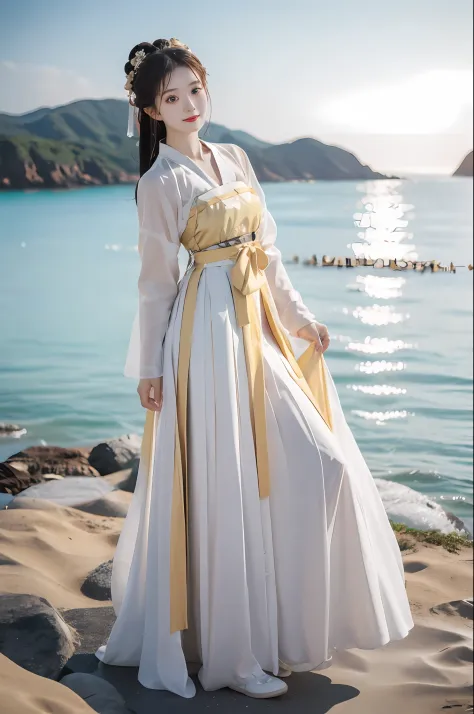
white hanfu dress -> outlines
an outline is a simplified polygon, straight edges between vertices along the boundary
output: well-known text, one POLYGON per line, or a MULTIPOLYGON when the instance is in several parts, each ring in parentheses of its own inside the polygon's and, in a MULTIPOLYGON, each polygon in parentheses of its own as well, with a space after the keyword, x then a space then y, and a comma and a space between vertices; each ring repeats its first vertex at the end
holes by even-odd
MULTIPOLYGON (((222 196, 226 201, 209 253, 228 236, 228 228, 240 210, 243 193, 250 187, 261 211, 256 237, 269 260, 264 272, 276 318, 290 340, 302 326, 315 320, 290 281, 275 243, 276 227, 247 155, 237 145, 204 143, 212 152, 223 182, 220 186, 187 157, 161 141, 158 159, 140 180, 138 189, 139 247, 142 263, 139 284, 139 311, 132 333, 125 374, 137 378, 163 377, 163 407, 154 419, 151 469, 140 463, 137 486, 118 544, 113 566, 112 598, 117 618, 107 643, 96 654, 106 664, 138 667, 138 681, 147 688, 168 690, 187 698, 194 696, 196 687, 188 674, 187 661, 200 662, 199 681, 209 691, 264 671, 277 674, 280 662, 297 672, 329 667, 333 651, 351 648, 374 649, 405 637, 413 626, 400 551, 372 476, 346 422, 332 378, 326 368, 328 397, 332 415, 331 429, 297 382, 270 328, 259 298, 255 298, 260 323, 270 494, 261 498, 243 331, 237 320, 231 274, 235 261, 229 258, 205 263, 199 277, 191 332, 187 392, 187 628, 177 632, 170 621, 174 594, 169 580, 174 556, 171 540, 177 411, 176 390, 183 312, 193 267, 179 280, 178 253, 184 234, 199 251, 199 220, 190 239, 190 216, 199 215, 202 205, 222 208, 222 196)), ((255 229, 243 219, 240 229, 243 235, 255 229)))

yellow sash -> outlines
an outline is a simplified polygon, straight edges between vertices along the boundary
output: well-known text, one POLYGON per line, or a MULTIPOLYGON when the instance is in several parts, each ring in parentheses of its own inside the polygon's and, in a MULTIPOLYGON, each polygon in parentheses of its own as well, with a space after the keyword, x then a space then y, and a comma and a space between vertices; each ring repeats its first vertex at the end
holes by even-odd
MULTIPOLYGON (((269 287, 264 270, 268 264, 268 257, 258 241, 194 253, 195 267, 188 281, 181 326, 177 382, 177 415, 175 435, 175 461, 172 498, 170 568, 170 633, 187 629, 187 533, 188 511, 187 426, 187 394, 195 308, 200 277, 206 264, 228 259, 236 261, 230 272, 235 310, 238 324, 242 329, 247 370, 252 424, 260 498, 267 498, 270 492, 270 479, 266 425, 264 367, 261 340, 261 325, 253 293, 259 291, 270 328, 286 361, 288 372, 308 397, 329 428, 333 429, 326 382, 324 359, 315 349, 313 342, 297 361, 290 343, 273 313, 269 287)), ((147 467, 151 467, 150 447, 152 440, 146 432, 155 428, 155 413, 151 412, 146 418, 141 457, 147 467)))

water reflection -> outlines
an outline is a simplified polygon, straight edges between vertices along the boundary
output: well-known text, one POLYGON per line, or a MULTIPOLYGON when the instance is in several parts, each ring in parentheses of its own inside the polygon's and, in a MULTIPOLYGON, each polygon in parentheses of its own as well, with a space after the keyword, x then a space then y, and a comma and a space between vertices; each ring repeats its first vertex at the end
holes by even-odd
POLYGON ((385 384, 381 385, 377 384, 375 385, 347 385, 347 388, 353 391, 358 391, 367 394, 378 396, 397 395, 402 394, 406 394, 407 390, 404 388, 400 388, 385 384))
POLYGON ((352 413, 368 421, 374 421, 378 425, 382 425, 391 420, 400 419, 404 419, 415 414, 406 410, 394 410, 382 412, 378 411, 372 411, 372 412, 360 410, 353 410, 352 413))
POLYGON ((366 337, 363 342, 351 342, 346 346, 346 350, 365 353, 366 354, 378 354, 382 353, 387 354, 392 354, 403 349, 412 349, 416 346, 401 340, 390 340, 387 338, 376 338, 366 337))
POLYGON ((414 245, 402 242, 412 239, 414 235, 405 230, 413 216, 413 205, 403 203, 403 197, 397 192, 403 183, 399 180, 367 182, 357 188, 366 192, 360 202, 363 210, 353 215, 355 225, 362 230, 358 232, 357 236, 362 242, 352 243, 352 248, 356 257, 364 257, 372 259, 384 258, 414 260, 418 258, 414 245))
POLYGON ((391 324, 396 324, 402 322, 410 317, 410 315, 396 312, 392 306, 383 306, 376 304, 365 308, 360 306, 356 307, 353 311, 348 308, 343 308, 343 314, 351 314, 356 319, 360 320, 364 324, 381 326, 391 324))
MULTIPOLYGON (((414 205, 404 202, 401 192, 402 184, 400 180, 366 182, 358 186, 358 192, 364 192, 357 205, 357 211, 353 215, 358 240, 350 245, 357 258, 409 260, 416 261, 418 257, 409 224, 414 215, 414 205)), ((403 298, 403 290, 406 284, 406 278, 401 276, 377 276, 370 270, 358 275, 348 286, 349 290, 364 294, 371 299, 385 302, 351 308, 343 308, 343 313, 365 325, 376 328, 400 325, 411 317, 397 306, 385 303, 403 298)), ((368 336, 362 341, 349 341, 344 348, 348 351, 369 356, 391 355, 403 350, 411 350, 417 346, 402 339, 393 339, 393 335, 387 334, 383 336, 368 336)), ((361 375, 384 375, 393 374, 394 378, 408 368, 406 362, 381 359, 368 360, 356 363, 353 369, 361 375)), ((407 394, 407 387, 396 384, 362 384, 349 384, 347 389, 370 398, 396 398, 407 394)), ((378 426, 382 426, 393 420, 405 419, 413 415, 405 409, 383 410, 353 410, 353 414, 378 426)))
POLYGON ((392 299, 402 296, 402 288, 406 282, 405 278, 399 277, 381 277, 373 275, 358 275, 354 285, 348 285, 349 289, 365 293, 370 297, 377 299, 392 299))
POLYGON ((368 361, 359 363, 355 366, 355 370, 367 374, 377 374, 385 372, 397 372, 405 370, 407 367, 406 363, 400 361, 398 362, 387 362, 385 359, 380 361, 368 361))

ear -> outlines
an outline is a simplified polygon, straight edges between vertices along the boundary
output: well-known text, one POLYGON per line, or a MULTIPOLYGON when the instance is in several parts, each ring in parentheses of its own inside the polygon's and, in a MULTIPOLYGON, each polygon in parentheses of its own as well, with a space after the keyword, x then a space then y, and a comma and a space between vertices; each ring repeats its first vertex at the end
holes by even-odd
POLYGON ((148 114, 152 119, 157 120, 161 120, 161 115, 157 109, 156 107, 146 107, 145 109, 144 107, 144 112, 148 114))

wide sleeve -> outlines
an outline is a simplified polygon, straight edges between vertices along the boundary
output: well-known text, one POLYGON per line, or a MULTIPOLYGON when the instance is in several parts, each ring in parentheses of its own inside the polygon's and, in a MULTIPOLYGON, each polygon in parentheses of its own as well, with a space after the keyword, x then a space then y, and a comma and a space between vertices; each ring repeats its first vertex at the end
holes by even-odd
POLYGON ((246 153, 242 148, 236 147, 241 155, 244 170, 249 184, 257 192, 263 208, 262 219, 257 233, 257 237, 269 258, 269 264, 265 271, 269 285, 281 322, 292 336, 297 337, 297 333, 303 326, 316 321, 315 316, 304 303, 300 294, 293 286, 282 261, 280 250, 276 247, 277 226, 267 207, 264 193, 256 177, 254 170, 246 153))
POLYGON ((178 198, 163 177, 147 174, 138 182, 137 205, 139 226, 138 249, 141 262, 138 284, 138 312, 135 318, 124 371, 125 376, 136 378, 157 378, 163 375, 163 343, 172 307, 177 294, 179 275, 178 253, 180 246, 178 226, 178 198))

